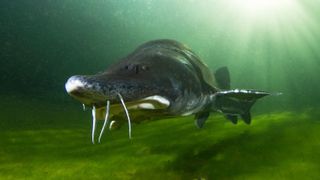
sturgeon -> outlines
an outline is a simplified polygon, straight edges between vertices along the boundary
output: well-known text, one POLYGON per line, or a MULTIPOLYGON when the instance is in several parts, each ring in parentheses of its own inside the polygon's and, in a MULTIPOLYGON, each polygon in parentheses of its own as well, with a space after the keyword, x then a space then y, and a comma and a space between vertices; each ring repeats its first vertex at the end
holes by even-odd
POLYGON ((209 69, 207 65, 188 47, 174 40, 162 39, 147 42, 141 45, 131 53, 114 64, 109 67, 104 71, 94 75, 76 75, 69 78, 65 84, 66 92, 85 106, 92 107, 92 143, 95 143, 96 120, 104 120, 104 122, 98 140, 100 143, 103 132, 108 124, 110 129, 118 127, 127 120, 128 124, 129 138, 131 138, 131 122, 138 123, 145 120, 151 120, 182 116, 187 116, 194 115, 195 119, 195 124, 198 128, 202 128, 209 116, 211 112, 220 112, 235 125, 240 117, 246 124, 250 124, 251 118, 250 110, 253 105, 258 99, 271 94, 265 91, 241 89, 230 89, 230 77, 228 68, 224 67, 217 69, 213 74, 209 69), (113 119, 110 123, 108 119, 113 119))

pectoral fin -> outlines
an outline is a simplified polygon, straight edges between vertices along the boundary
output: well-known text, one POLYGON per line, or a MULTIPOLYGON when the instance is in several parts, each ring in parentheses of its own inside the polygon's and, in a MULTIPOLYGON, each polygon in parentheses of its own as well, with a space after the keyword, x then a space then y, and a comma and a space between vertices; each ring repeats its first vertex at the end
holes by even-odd
POLYGON ((201 112, 196 114, 195 117, 195 124, 198 128, 202 128, 205 123, 205 122, 209 116, 210 114, 209 112, 205 111, 206 112, 201 112))

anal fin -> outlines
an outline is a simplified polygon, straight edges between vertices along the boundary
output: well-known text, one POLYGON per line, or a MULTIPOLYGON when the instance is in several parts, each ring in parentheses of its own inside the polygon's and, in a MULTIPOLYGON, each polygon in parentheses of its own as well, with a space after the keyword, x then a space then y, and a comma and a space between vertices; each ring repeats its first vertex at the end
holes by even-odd
POLYGON ((234 124, 237 124, 238 120, 238 116, 236 115, 231 115, 227 114, 226 117, 228 119, 234 124))

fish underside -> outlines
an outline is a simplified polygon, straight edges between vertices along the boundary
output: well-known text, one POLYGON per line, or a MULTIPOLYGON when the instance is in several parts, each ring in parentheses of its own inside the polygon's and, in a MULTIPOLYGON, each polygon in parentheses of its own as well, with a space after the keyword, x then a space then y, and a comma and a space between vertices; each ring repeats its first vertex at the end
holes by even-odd
POLYGON ((107 126, 111 129, 120 127, 124 122, 128 122, 128 130, 129 138, 131 138, 131 121, 138 123, 145 120, 152 120, 173 117, 195 115, 195 126, 202 128, 204 124, 211 112, 220 112, 235 125, 240 117, 245 123, 250 124, 251 120, 250 109, 258 99, 271 94, 264 91, 240 89, 231 89, 229 71, 227 67, 218 68, 215 72, 211 72, 208 68, 193 51, 184 45, 174 40, 154 40, 143 44, 127 56, 121 59, 102 72, 94 75, 76 75, 69 78, 65 85, 66 91, 74 98, 82 103, 84 108, 88 107, 92 107, 92 143, 95 143, 96 120, 104 120, 98 139, 99 144, 107 126))

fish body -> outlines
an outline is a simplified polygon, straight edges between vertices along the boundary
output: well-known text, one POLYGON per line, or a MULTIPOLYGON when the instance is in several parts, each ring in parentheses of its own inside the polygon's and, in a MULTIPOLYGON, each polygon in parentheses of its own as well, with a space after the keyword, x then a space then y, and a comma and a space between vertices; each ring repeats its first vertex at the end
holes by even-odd
POLYGON ((224 113, 227 119, 236 124, 238 117, 242 118, 246 123, 250 123, 251 119, 250 113, 250 109, 257 99, 270 94, 263 91, 234 89, 230 89, 230 78, 228 69, 225 67, 219 68, 214 74, 207 66, 191 49, 176 41, 172 40, 154 40, 143 44, 127 56, 121 59, 101 73, 93 75, 77 75, 69 78, 65 86, 68 93, 73 97, 82 103, 95 109, 93 113, 94 119, 104 119, 107 114, 109 119, 113 119, 121 124, 126 117, 133 122, 139 122, 145 120, 151 120, 171 117, 195 115, 195 124, 201 128, 211 112, 218 111, 224 113), (123 109, 129 111, 125 114, 123 109), (110 107, 105 105, 110 102, 110 107))

